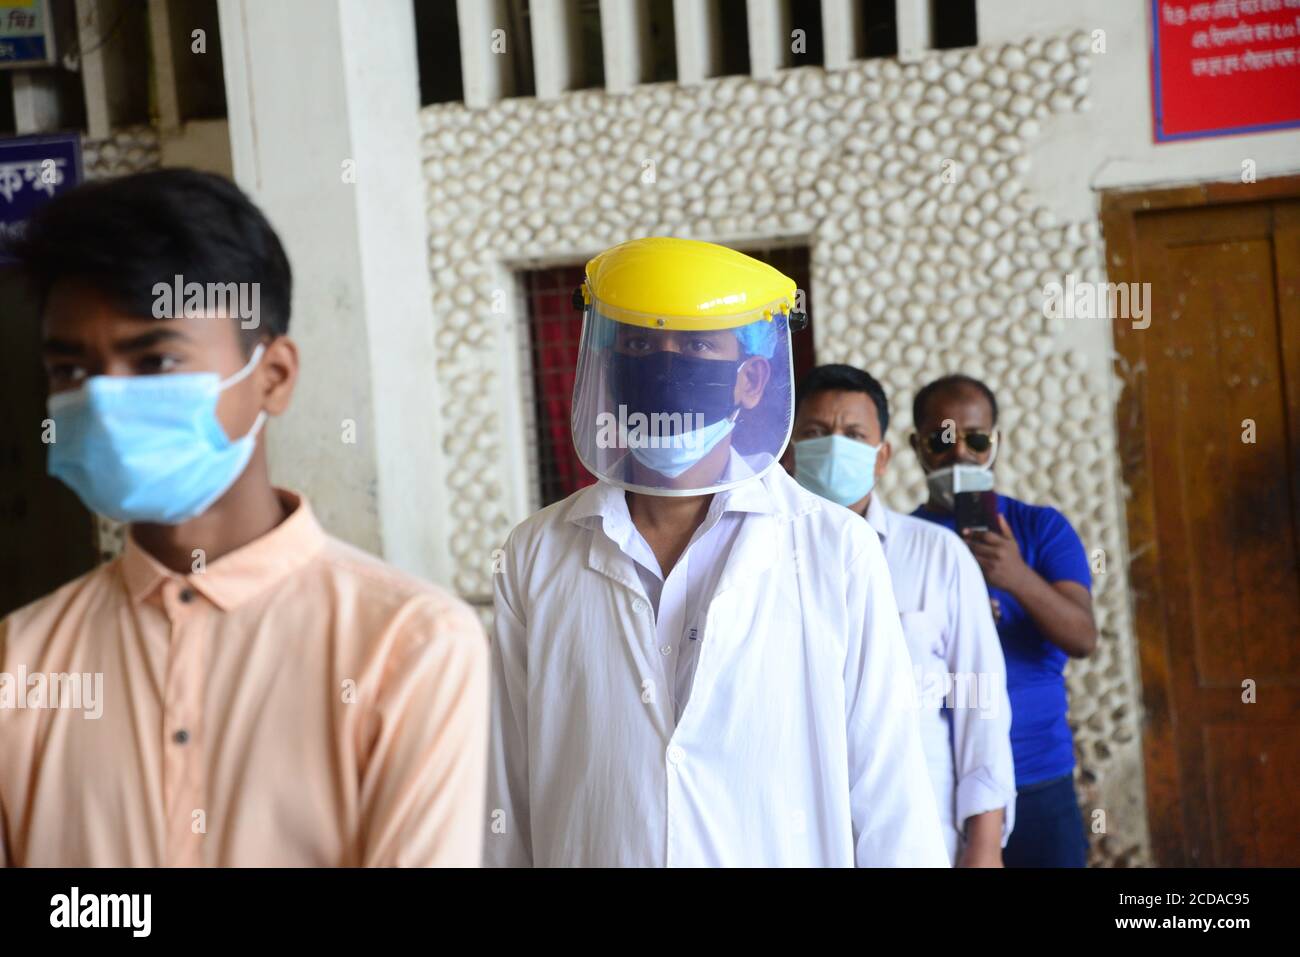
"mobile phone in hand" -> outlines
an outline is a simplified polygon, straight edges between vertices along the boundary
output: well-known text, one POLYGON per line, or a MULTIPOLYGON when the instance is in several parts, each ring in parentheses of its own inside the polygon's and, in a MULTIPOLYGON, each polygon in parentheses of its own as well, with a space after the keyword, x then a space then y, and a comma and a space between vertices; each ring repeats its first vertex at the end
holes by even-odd
POLYGON ((954 496, 954 509, 956 521, 956 530, 960 536, 965 530, 985 531, 996 530, 998 526, 997 496, 995 491, 959 492, 954 496))

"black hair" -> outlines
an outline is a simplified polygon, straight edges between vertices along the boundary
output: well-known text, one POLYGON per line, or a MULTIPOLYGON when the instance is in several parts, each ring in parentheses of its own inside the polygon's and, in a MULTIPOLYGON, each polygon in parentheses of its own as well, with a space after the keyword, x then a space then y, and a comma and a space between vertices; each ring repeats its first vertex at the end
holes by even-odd
POLYGON ((965 374, 950 374, 933 381, 924 386, 916 395, 913 402, 913 425, 919 427, 927 403, 935 394, 962 389, 972 389, 981 393, 990 405, 993 425, 997 425, 998 415, 998 405, 994 392, 983 382, 965 374))
POLYGON ((796 391, 796 408, 810 395, 825 391, 848 391, 865 393, 872 400, 877 412, 882 438, 887 431, 889 419, 889 409, 887 397, 881 384, 866 371, 845 364, 829 364, 816 367, 803 378, 796 391))
POLYGON ((61 195, 35 212, 20 235, 8 239, 3 248, 33 285, 42 309, 52 286, 62 279, 82 280, 130 315, 154 319, 155 283, 173 284, 177 275, 186 283, 258 283, 258 327, 242 330, 246 352, 261 338, 280 336, 288 332, 292 289, 291 267, 280 240, 264 215, 233 182, 214 174, 187 169, 163 169, 85 184, 61 195))

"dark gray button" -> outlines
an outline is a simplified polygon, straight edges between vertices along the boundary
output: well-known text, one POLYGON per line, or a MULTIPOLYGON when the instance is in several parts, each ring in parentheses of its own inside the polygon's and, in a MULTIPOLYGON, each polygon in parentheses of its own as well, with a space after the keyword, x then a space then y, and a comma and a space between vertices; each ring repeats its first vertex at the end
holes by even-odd
POLYGON ((192 589, 187 588, 180 590, 179 599, 184 603, 189 603, 193 601, 195 597, 195 593, 192 589))
POLYGON ((173 736, 173 741, 179 745, 185 745, 190 738, 189 731, 182 729, 175 732, 173 736))

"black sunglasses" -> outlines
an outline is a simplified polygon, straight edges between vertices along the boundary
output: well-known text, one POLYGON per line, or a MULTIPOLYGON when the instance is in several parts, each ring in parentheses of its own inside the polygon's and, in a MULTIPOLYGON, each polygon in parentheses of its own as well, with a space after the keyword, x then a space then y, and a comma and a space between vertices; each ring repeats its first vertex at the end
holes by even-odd
POLYGON ((961 437, 969 449, 976 453, 982 453, 990 449, 992 445, 992 433, 983 431, 965 431, 953 433, 946 429, 942 429, 929 433, 925 438, 926 445, 932 454, 940 454, 956 446, 956 437, 961 437))

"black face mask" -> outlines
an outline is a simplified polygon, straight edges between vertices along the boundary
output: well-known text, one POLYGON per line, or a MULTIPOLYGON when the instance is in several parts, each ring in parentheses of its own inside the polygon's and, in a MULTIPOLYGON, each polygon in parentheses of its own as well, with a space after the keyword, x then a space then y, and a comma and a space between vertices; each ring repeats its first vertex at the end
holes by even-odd
POLYGON ((729 416, 736 407, 734 397, 737 375, 743 360, 700 359, 665 350, 642 356, 632 356, 616 353, 612 357, 612 390, 615 403, 626 407, 629 414, 639 412, 644 414, 665 413, 702 414, 704 424, 711 424, 729 416))

